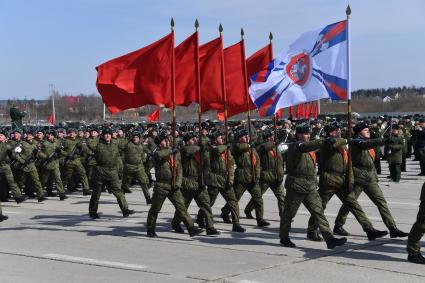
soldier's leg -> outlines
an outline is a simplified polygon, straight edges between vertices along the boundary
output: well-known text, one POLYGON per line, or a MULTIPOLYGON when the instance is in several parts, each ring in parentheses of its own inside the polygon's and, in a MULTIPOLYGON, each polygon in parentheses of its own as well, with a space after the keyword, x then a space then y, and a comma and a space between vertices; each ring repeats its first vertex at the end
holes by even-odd
POLYGON ((78 164, 75 168, 76 172, 80 179, 83 187, 83 193, 85 194, 89 194, 90 190, 89 191, 89 186, 87 177, 86 172, 82 164, 78 164))
POLYGON ((394 163, 390 163, 389 166, 390 175, 390 179, 393 181, 396 181, 396 174, 395 165, 394 163))
POLYGON ((298 193, 288 190, 285 199, 284 210, 280 218, 280 238, 282 239, 289 238, 289 233, 291 226, 292 221, 295 216, 297 212, 299 207, 303 201, 304 195, 300 194, 296 194, 298 193))
MULTIPOLYGON (((251 213, 255 208, 254 202, 252 198, 251 198, 247 205, 246 204, 245 210, 244 208, 245 213, 251 213)), ((260 186, 262 196, 264 194, 270 186, 269 185, 269 184, 264 182, 260 182, 259 186, 260 186)))
POLYGON ((64 195, 65 193, 64 188, 61 177, 59 167, 57 166, 51 171, 51 175, 54 180, 55 184, 56 184, 56 188, 57 192, 61 195, 64 195))
MULTIPOLYGON (((320 197, 321 198, 323 211, 325 211, 327 203, 328 203, 335 193, 337 191, 334 189, 321 186, 318 190, 318 193, 320 197)), ((309 219, 308 224, 307 234, 315 232, 319 227, 317 222, 313 216, 312 214, 309 219)))
POLYGON ((394 167, 394 173, 395 177, 394 181, 397 182, 399 182, 401 178, 401 164, 395 164, 394 167))
MULTIPOLYGON (((209 196, 210 202, 210 207, 212 208, 215 202, 220 190, 216 187, 208 186, 208 187, 207 191, 209 196)), ((206 218, 206 216, 202 209, 200 209, 198 210, 197 219, 198 219, 205 222, 206 218)))
MULTIPOLYGON (((339 210, 338 214, 335 220, 335 226, 339 226, 341 227, 345 224, 349 211, 347 205, 343 204, 339 210)), ((353 193, 356 200, 357 200, 364 188, 362 185, 358 184, 354 184, 353 190, 352 194, 353 193)))
POLYGON ((132 180, 133 174, 132 174, 125 168, 123 171, 123 175, 121 184, 121 188, 124 193, 129 193, 131 192, 129 188, 130 188, 132 180))
POLYGON ((313 217, 319 228, 322 235, 325 240, 329 240, 333 238, 334 238, 327 219, 326 219, 322 205, 322 202, 319 195, 317 191, 313 191, 305 196, 304 200, 302 202, 307 209, 313 217))
POLYGON ((396 224, 389 209, 385 198, 378 184, 376 183, 372 183, 374 184, 369 184, 364 190, 364 191, 370 199, 377 207, 384 223, 387 227, 390 230, 396 227, 396 224))
POLYGON ((72 190, 70 182, 73 175, 74 170, 74 166, 72 164, 68 164, 64 166, 63 172, 62 177, 63 175, 62 182, 63 180, 63 185, 66 186, 69 191, 73 191, 72 190))
POLYGON ((251 186, 250 184, 247 189, 248 191, 251 195, 252 201, 253 199, 255 209, 256 217, 257 222, 263 220, 264 209, 262 196, 260 186, 258 185, 251 186))
MULTIPOLYGON (((185 191, 180 191, 182 196, 183 201, 186 211, 187 211, 194 196, 194 194, 192 191, 184 190, 185 191)), ((181 214, 176 210, 174 216, 171 222, 173 228, 175 228, 175 230, 181 230, 177 228, 180 224, 182 220, 179 216, 181 214)))
POLYGON ((406 172, 406 160, 407 156, 406 154, 402 154, 402 158, 401 169, 400 167, 401 171, 402 172, 406 172))
POLYGON ((144 196, 147 203, 149 204, 151 201, 151 199, 148 186, 148 179, 145 172, 143 168, 136 172, 136 178, 138 181, 140 185, 144 196))
POLYGON ((355 196, 354 192, 347 193, 347 191, 342 188, 341 189, 337 191, 337 195, 340 200, 347 206, 349 210, 354 216, 360 224, 365 232, 373 229, 373 225, 367 216, 358 202, 355 196))
MULTIPOLYGON (((235 183, 233 187, 233 188, 235 195, 237 201, 240 202, 239 201, 243 195, 248 185, 247 184, 235 183)), ((229 204, 225 203, 227 204, 221 209, 223 215, 229 215, 230 211, 230 209, 229 204)))
POLYGON ((381 174, 381 156, 380 152, 376 152, 376 155, 374 161, 374 165, 377 172, 377 174, 381 174))
POLYGON ((156 226, 156 221, 159 213, 166 198, 168 193, 166 190, 158 188, 154 188, 152 198, 152 203, 149 210, 147 218, 147 229, 150 230, 154 231, 156 226))
POLYGON ((418 212, 416 221, 413 225, 409 234, 407 244, 407 251, 409 255, 413 255, 420 254, 420 241, 423 236, 425 233, 425 201, 421 201, 418 212))
POLYGON ((111 192, 116 198, 119 206, 123 214, 130 209, 128 209, 128 204, 126 200, 125 196, 119 185, 119 182, 118 171, 114 170, 110 172, 111 175, 107 177, 106 183, 111 192))
POLYGON ((29 172, 27 172, 30 179, 33 185, 33 186, 38 198, 44 197, 43 196, 44 194, 41 183, 40 184, 39 176, 37 170, 33 170, 29 172))
POLYGON ((202 210, 204 215, 205 215, 206 228, 213 228, 214 226, 213 218, 212 214, 212 210, 211 208, 209 195, 206 189, 202 189, 197 195, 195 195, 194 199, 198 207, 202 210))
POLYGON ((279 217, 283 212, 284 208, 284 203, 285 193, 283 187, 279 182, 279 184, 275 183, 277 184, 272 184, 270 187, 275 196, 277 200, 278 209, 279 213, 279 217))
POLYGON ((93 183, 91 196, 89 206, 89 212, 90 214, 94 214, 97 213, 98 209, 99 200, 101 195, 103 183, 98 177, 94 177, 93 181, 91 182, 93 183))
POLYGON ((4 170, 3 175, 4 179, 6 182, 11 191, 14 198, 17 198, 22 197, 22 194, 20 189, 16 183, 11 169, 9 168, 11 167, 5 167, 4 170))
POLYGON ((235 195, 235 193, 231 188, 225 189, 227 188, 224 188, 220 190, 221 195, 222 195, 226 202, 228 204, 232 219, 232 223, 235 225, 239 225, 239 208, 238 201, 235 195))
POLYGON ((183 196, 180 190, 175 190, 171 192, 170 192, 168 196, 169 199, 175 207, 178 218, 182 220, 188 230, 192 228, 193 226, 193 222, 187 210, 183 196))

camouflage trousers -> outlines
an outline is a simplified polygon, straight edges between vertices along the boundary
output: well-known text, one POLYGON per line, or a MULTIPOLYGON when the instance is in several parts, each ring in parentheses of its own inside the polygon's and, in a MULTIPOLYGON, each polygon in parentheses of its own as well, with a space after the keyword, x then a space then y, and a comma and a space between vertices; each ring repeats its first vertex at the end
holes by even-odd
POLYGON ((418 212, 416 221, 413 225, 409 234, 407 244, 407 252, 411 255, 415 255, 420 253, 420 241, 423 236, 425 233, 425 201, 421 201, 418 212))
POLYGON ((49 178, 52 178, 54 181, 56 185, 56 188, 59 194, 65 194, 64 189, 60 173, 59 166, 58 166, 51 169, 44 169, 40 170, 40 180, 43 187, 46 186, 47 182, 48 182, 49 178))
MULTIPOLYGON (((269 187, 270 188, 275 196, 277 200, 279 215, 280 216, 282 215, 284 208, 284 202, 285 194, 282 184, 281 186, 281 182, 279 183, 272 183, 260 182, 259 187, 260 185, 261 193, 263 196, 269 187)), ((253 199, 251 197, 251 199, 248 203, 245 208, 245 212, 252 212, 255 208, 253 199)))
POLYGON ((141 187, 146 201, 150 200, 151 199, 148 186, 148 179, 145 172, 144 168, 142 167, 138 170, 134 171, 128 170, 124 165, 123 174, 121 188, 124 193, 126 193, 129 189, 131 185, 132 180, 135 179, 137 180, 141 187))
MULTIPOLYGON (((254 206, 257 221, 262 220, 264 212, 263 201, 260 186, 257 184, 235 183, 233 189, 234 187, 234 190, 237 201, 239 201, 242 197, 245 191, 247 191, 250 193, 254 206)), ((226 215, 230 215, 229 214, 231 210, 229 204, 226 204, 222 209, 222 214, 226 215)))
POLYGON ((5 181, 7 185, 11 191, 14 198, 22 196, 21 191, 16 183, 11 169, 9 165, 7 164, 5 165, 0 166, 0 175, 5 181))

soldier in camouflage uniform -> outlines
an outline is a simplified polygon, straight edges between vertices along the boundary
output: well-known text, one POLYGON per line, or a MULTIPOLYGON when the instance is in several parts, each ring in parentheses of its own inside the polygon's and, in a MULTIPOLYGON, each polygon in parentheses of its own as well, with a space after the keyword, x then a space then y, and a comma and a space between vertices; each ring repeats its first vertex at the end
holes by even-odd
MULTIPOLYGON (((381 174, 381 147, 382 146, 378 145, 374 148, 375 154, 374 165, 377 172, 377 174, 381 174)), ((372 120, 371 122, 370 133, 372 139, 376 139, 381 138, 381 132, 376 120, 372 120)))
POLYGON ((399 125, 400 129, 400 135, 403 139, 402 157, 401 166, 401 172, 406 172, 406 160, 408 156, 408 146, 410 142, 411 136, 411 135, 408 129, 407 130, 404 124, 401 124, 399 125))
POLYGON ((144 148, 141 142, 141 134, 138 132, 134 132, 131 137, 131 141, 130 141, 123 145, 124 163, 123 174, 123 178, 121 187, 124 193, 131 193, 130 187, 131 183, 134 178, 138 181, 142 189, 147 204, 151 204, 151 199, 148 188, 148 180, 143 163, 145 156, 144 148))
MULTIPOLYGON (((96 165, 96 159, 91 155, 87 155, 85 162, 86 173, 90 189, 91 190, 93 190, 94 184, 94 173, 96 165)), ((88 147, 91 148, 95 148, 99 142, 99 136, 98 138, 99 133, 97 128, 93 127, 90 130, 90 135, 88 139, 86 141, 88 147)))
POLYGON ((72 192, 69 186, 72 178, 74 174, 79 180, 80 178, 83 188, 83 195, 90 195, 89 185, 85 169, 81 161, 81 156, 83 156, 85 147, 84 146, 84 142, 77 139, 76 136, 77 133, 75 129, 68 129, 68 136, 65 140, 64 145, 65 159, 64 163, 63 184, 65 186, 72 192))
MULTIPOLYGON (((354 127, 354 138, 351 143, 352 147, 352 159, 354 178, 354 184, 353 191, 357 200, 363 190, 378 208, 380 214, 385 224, 389 230, 391 238, 400 237, 405 237, 409 234, 398 229, 389 209, 385 198, 378 184, 378 178, 375 167, 373 162, 375 153, 373 148, 384 143, 382 139, 370 139, 370 134, 368 124, 361 122, 354 127)), ((349 211, 347 206, 343 204, 339 211, 338 215, 335 221, 334 233, 341 235, 348 235, 348 232, 343 228, 349 211)))
MULTIPOLYGON (((253 146, 251 146, 247 130, 243 129, 239 130, 235 138, 236 143, 233 144, 232 151, 237 166, 235 173, 234 186, 235 196, 239 202, 245 191, 248 191, 251 195, 254 204, 257 222, 257 226, 262 227, 268 226, 271 224, 263 219, 264 210, 263 205, 263 201, 259 184, 260 178, 260 159, 257 152, 253 146)), ((227 203, 222 209, 222 216, 224 220, 229 219, 230 208, 227 203)))
POLYGON ((14 160, 18 163, 18 173, 16 179, 18 184, 21 189, 25 185, 27 185, 27 181, 30 181, 30 183, 33 187, 37 195, 38 202, 41 202, 47 199, 44 196, 43 190, 39 178, 38 172, 35 163, 36 159, 40 157, 44 157, 40 153, 40 148, 38 148, 36 143, 33 138, 34 138, 32 131, 27 131, 25 140, 20 143, 15 144, 15 147, 13 151, 13 156, 14 160))
POLYGON ((155 231, 156 225, 156 221, 159 213, 166 198, 168 198, 174 206, 179 219, 181 219, 185 225, 191 237, 199 234, 203 232, 203 229, 195 227, 185 205, 183 196, 180 189, 182 185, 182 170, 180 156, 177 149, 170 148, 170 141, 167 133, 163 132, 156 137, 155 141, 159 149, 154 154, 154 159, 155 175, 156 179, 152 198, 152 202, 147 219, 147 237, 158 237, 155 231))
MULTIPOLYGON (((278 151, 274 141, 274 135, 269 129, 262 132, 263 141, 257 148, 258 155, 260 156, 261 172, 259 185, 260 185, 262 196, 270 188, 274 194, 277 200, 279 215, 282 214, 284 206, 284 191, 282 186, 284 171, 284 166, 283 157, 279 151, 278 151)), ((251 198, 244 211, 248 219, 253 219, 251 213, 254 208, 254 203, 251 198)))
POLYGON ((154 166, 152 156, 153 158, 154 153, 157 148, 157 146, 155 142, 155 139, 158 133, 156 129, 157 128, 152 128, 149 132, 148 136, 145 138, 144 143, 144 151, 145 149, 147 155, 146 158, 144 165, 145 171, 149 181, 149 187, 152 187, 153 182, 151 174, 151 171, 154 166))
MULTIPOLYGON (((5 180, 12 193, 13 197, 18 204, 26 200, 25 196, 23 196, 15 181, 10 165, 11 160, 11 156, 13 155, 11 146, 7 142, 7 137, 6 139, 7 133, 4 131, 0 131, 0 177, 5 180)), ((8 194, 8 192, 5 193, 8 194)))
MULTIPOLYGON (((318 192, 322 202, 323 211, 327 204, 335 194, 341 201, 347 205, 358 221, 367 235, 369 240, 373 240, 377 238, 385 236, 389 232, 375 230, 372 224, 357 201, 354 194, 351 190, 354 180, 353 181, 352 171, 348 172, 348 153, 346 148, 347 140, 341 138, 341 128, 339 122, 333 122, 325 126, 324 130, 327 136, 320 148, 321 152, 320 162, 322 163, 322 172, 319 179, 319 188, 318 192), (351 174, 350 184, 347 184, 347 173, 351 174)), ((308 227, 307 238, 314 241, 321 241, 318 231, 318 226, 313 217, 310 217, 308 227)))
POLYGON ((88 149, 92 151, 92 152, 97 164, 94 174, 94 185, 89 206, 89 214, 92 219, 99 219, 98 206, 103 184, 106 185, 111 192, 116 198, 123 215, 125 217, 135 213, 135 211, 128 209, 128 205, 124 194, 119 186, 119 181, 117 163, 120 158, 119 150, 117 144, 112 141, 112 130, 108 128, 102 130, 102 136, 99 141, 94 147, 88 149))
POLYGON ((322 202, 317 191, 316 157, 314 151, 320 148, 322 140, 318 140, 310 141, 310 129, 308 124, 301 123, 296 127, 296 135, 297 141, 289 146, 287 154, 287 177, 285 181, 285 187, 287 191, 285 201, 284 210, 281 216, 280 229, 280 243, 286 247, 296 247, 289 237, 289 232, 291 227, 291 223, 296 214, 301 203, 307 208, 319 227, 322 235, 325 239, 328 248, 331 249, 345 244, 347 238, 335 238, 332 233, 322 207, 322 202))
MULTIPOLYGON (((223 131, 216 131, 213 135, 215 144, 210 149, 204 160, 203 165, 205 169, 205 180, 208 187, 208 192, 210 199, 210 206, 213 207, 219 193, 220 193, 229 206, 232 220, 226 219, 225 223, 233 223, 232 232, 245 232, 245 230, 239 223, 239 206, 233 189, 234 175, 234 160, 228 147, 225 143, 223 131)), ((205 218, 203 210, 199 210, 197 219, 205 218)))
MULTIPOLYGON (((202 184, 203 181, 201 177, 202 174, 206 175, 205 167, 201 166, 201 162, 205 159, 206 151, 204 148, 199 146, 196 136, 193 132, 189 132, 184 137, 185 146, 180 150, 181 154, 182 168, 182 180, 181 191, 184 199, 185 207, 188 209, 192 200, 194 200, 198 206, 203 212, 203 217, 198 219, 197 222, 200 228, 206 227, 207 235, 217 235, 221 233, 215 229, 213 219, 209 195, 205 184, 202 184)), ((180 225, 181 220, 176 212, 172 221, 172 228, 178 233, 183 233, 183 230, 180 225)))
POLYGON ((389 148, 388 157, 390 175, 390 179, 395 182, 399 182, 401 177, 401 172, 402 154, 404 143, 403 137, 399 136, 399 125, 395 124, 392 128, 390 136, 385 142, 389 148))
POLYGON ((422 187, 420 198, 420 203, 416 221, 412 227, 408 239, 407 244, 408 260, 411 262, 421 264, 425 264, 425 257, 421 256, 420 245, 420 241, 423 236, 425 232, 425 182, 422 187))
POLYGON ((50 177, 54 180, 59 195, 59 199, 63 200, 67 199, 61 178, 59 167, 59 162, 58 157, 64 154, 63 149, 62 151, 63 146, 55 138, 55 130, 51 130, 47 132, 47 139, 43 143, 41 148, 41 152, 42 156, 40 164, 40 180, 43 187, 45 186, 50 177))

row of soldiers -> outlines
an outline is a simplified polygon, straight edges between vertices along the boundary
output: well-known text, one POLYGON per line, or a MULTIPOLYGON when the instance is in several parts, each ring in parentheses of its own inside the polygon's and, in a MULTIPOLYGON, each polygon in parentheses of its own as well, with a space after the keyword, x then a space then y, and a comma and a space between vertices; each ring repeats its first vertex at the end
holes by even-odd
MULTIPOLYGON (((255 211, 255 217, 259 228, 270 225, 263 217, 264 210, 262 196, 269 187, 276 197, 281 222, 280 229, 280 242, 286 247, 295 247, 289 236, 292 221, 302 202, 311 214, 308 226, 307 238, 314 241, 322 241, 321 234, 329 249, 346 243, 346 237, 338 238, 333 235, 347 236, 348 232, 343 228, 348 212, 352 212, 370 240, 385 236, 389 232, 376 230, 356 200, 363 190, 378 208, 382 218, 390 233, 390 237, 404 237, 409 234, 398 229, 378 184, 375 160, 379 147, 389 148, 390 165, 395 164, 390 157, 400 150, 396 126, 392 124, 388 137, 371 139, 369 125, 363 121, 352 126, 354 138, 348 140, 342 137, 341 124, 335 121, 326 124, 316 123, 312 131, 310 123, 299 123, 294 130, 290 122, 279 123, 274 133, 267 125, 249 128, 238 125, 229 129, 232 134, 226 143, 226 133, 217 126, 205 125, 196 129, 185 126, 174 132, 168 128, 159 131, 155 128, 148 129, 146 137, 137 128, 129 129, 128 139, 124 138, 124 131, 105 127, 100 132, 94 127, 87 132, 68 129, 66 138, 63 131, 47 130, 45 139, 40 133, 27 130, 23 140, 19 129, 14 130, 8 142, 4 131, 1 135, 1 172, 16 201, 21 202, 25 200, 21 192, 33 188, 40 202, 45 200, 43 191, 44 186, 50 194, 54 183, 60 200, 66 199, 64 187, 71 191, 75 189, 75 183, 81 182, 84 194, 91 194, 89 213, 91 218, 99 219, 98 208, 100 195, 105 186, 116 197, 124 217, 134 213, 128 207, 124 193, 129 193, 132 180, 136 179, 142 188, 147 202, 151 204, 147 220, 147 233, 149 237, 156 237, 156 219, 167 197, 177 209, 172 224, 172 229, 183 234, 182 221, 191 236, 199 234, 206 228, 207 235, 217 235, 211 208, 220 192, 226 202, 221 214, 224 223, 232 223, 232 231, 240 233, 246 231, 239 223, 239 200, 246 190, 252 197, 244 212, 248 218, 253 218, 251 211, 255 211), (324 214, 325 205, 335 193, 343 203, 332 231, 324 214), (192 200, 200 207, 195 226, 187 210, 192 200), (148 189, 152 181, 151 172, 152 167, 156 173, 152 198, 148 189), (347 143, 352 147, 352 171, 348 163, 347 143), (286 176, 285 182, 286 196, 282 185, 286 163, 286 176), (317 183, 316 165, 320 168, 320 177, 317 183), (197 131, 201 131, 201 137, 199 141, 197 131)), ((419 252, 419 243, 424 224, 419 221, 409 239, 409 260, 423 263, 424 259, 419 252)))

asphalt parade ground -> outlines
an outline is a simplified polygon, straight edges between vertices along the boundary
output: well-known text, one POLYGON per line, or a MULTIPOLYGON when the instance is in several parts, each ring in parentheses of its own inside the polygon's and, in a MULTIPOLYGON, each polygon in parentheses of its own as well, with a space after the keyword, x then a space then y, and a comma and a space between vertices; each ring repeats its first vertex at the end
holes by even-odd
MULTIPOLYGON (((243 210, 250 197, 246 193, 240 203, 241 223, 247 230, 245 234, 231 233, 231 224, 224 224, 219 215, 225 200, 219 197, 213 209, 217 228, 221 231, 220 237, 209 237, 204 234, 190 239, 188 234, 172 233, 170 222, 175 209, 167 199, 157 221, 158 238, 153 239, 146 237, 145 223, 149 208, 139 188, 133 188, 133 193, 126 195, 130 209, 136 209, 136 214, 123 219, 114 196, 103 192, 99 208, 101 219, 92 221, 88 215, 89 197, 76 192, 65 201, 50 197, 48 201, 38 204, 36 200, 29 200, 19 206, 12 202, 2 203, 4 214, 9 215, 9 220, 0 223, 0 283, 43 282, 209 282, 385 282, 425 282, 425 267, 407 262, 406 239, 391 239, 387 236, 379 240, 369 241, 355 219, 350 215, 345 228, 351 234, 346 245, 327 251, 325 242, 313 242, 306 240, 306 230, 309 214, 302 205, 293 223, 290 235, 297 248, 285 248, 279 244, 279 219, 276 200, 270 190, 264 195, 265 219, 272 223, 268 228, 257 228, 255 220, 246 219, 243 210)), ((386 177, 389 173, 387 163, 382 161, 383 170, 380 180, 380 184, 399 229, 409 231, 416 218, 419 202, 420 190, 425 177, 418 177, 419 163, 408 160, 408 172, 402 173, 402 182, 390 183, 386 177)), ((377 229, 386 229, 374 204, 363 193, 358 200, 377 229)), ((335 196, 327 206, 326 215, 332 227, 341 202, 335 196)), ((196 204, 192 203, 189 211, 194 219, 197 212, 196 204)))

